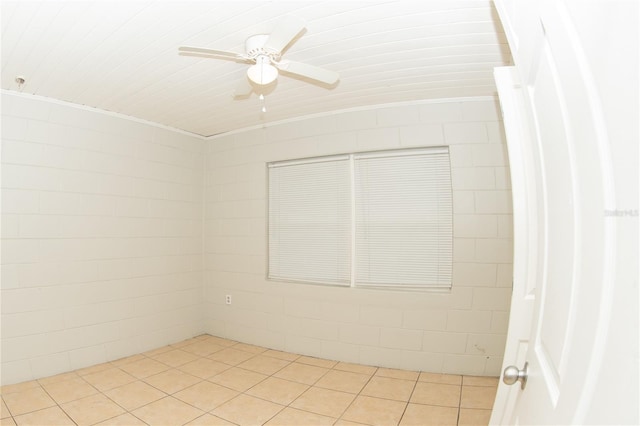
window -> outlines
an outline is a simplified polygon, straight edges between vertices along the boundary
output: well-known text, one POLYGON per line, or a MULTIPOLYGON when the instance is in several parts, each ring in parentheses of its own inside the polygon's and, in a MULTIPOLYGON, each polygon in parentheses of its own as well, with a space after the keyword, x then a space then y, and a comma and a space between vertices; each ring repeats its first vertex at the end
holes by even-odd
POLYGON ((273 163, 268 164, 269 176, 269 278, 349 286, 364 286, 402 288, 450 288, 452 264, 452 198, 448 147, 364 153, 273 163))

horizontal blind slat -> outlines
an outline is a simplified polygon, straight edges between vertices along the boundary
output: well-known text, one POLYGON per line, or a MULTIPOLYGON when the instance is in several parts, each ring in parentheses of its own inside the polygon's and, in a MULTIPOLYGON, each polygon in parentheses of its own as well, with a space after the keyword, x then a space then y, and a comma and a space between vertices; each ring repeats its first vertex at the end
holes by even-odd
POLYGON ((452 264, 452 203, 450 170, 448 154, 423 154, 414 156, 378 156, 358 158, 355 163, 356 209, 356 266, 356 284, 361 285, 450 287, 452 264))
POLYGON ((349 165, 348 157, 323 158, 319 161, 309 160, 289 162, 278 167, 269 167, 269 278, 287 280, 318 282, 344 285, 350 283, 350 208, 349 165))

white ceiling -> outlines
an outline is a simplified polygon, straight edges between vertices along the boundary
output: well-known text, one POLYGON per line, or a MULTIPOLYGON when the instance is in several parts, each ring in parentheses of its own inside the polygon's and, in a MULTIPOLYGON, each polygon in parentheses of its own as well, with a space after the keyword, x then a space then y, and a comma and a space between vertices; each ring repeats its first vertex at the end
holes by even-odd
POLYGON ((363 106, 425 99, 491 95, 495 92, 492 73, 494 67, 511 63, 509 48, 492 3, 488 0, 332 1, 80 1, 3 1, 1 10, 2 48, 2 88, 48 97, 128 115, 205 136, 294 117, 363 106), (266 95, 267 114, 261 113, 261 103, 256 94, 241 100, 233 96, 238 81, 246 76, 247 65, 231 61, 178 55, 178 46, 186 45, 244 52, 244 41, 250 35, 270 32, 286 14, 302 18, 306 23, 306 31, 285 50, 284 58, 337 71, 342 76, 337 86, 329 89, 302 80, 280 75, 275 89, 266 95), (20 89, 14 79, 20 74, 27 82, 20 89))

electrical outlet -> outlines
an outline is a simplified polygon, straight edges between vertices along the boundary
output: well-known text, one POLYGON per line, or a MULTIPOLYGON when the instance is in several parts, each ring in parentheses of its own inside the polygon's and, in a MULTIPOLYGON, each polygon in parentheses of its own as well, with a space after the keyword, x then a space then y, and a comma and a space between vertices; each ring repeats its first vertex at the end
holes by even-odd
POLYGON ((225 298, 225 302, 227 305, 231 305, 232 301, 232 296, 230 295, 226 295, 225 298))

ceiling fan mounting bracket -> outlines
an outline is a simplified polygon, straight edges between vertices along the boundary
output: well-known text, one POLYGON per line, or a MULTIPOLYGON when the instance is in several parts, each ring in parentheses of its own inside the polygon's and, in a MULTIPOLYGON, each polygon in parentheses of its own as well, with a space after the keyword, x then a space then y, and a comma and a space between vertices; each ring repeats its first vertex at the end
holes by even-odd
POLYGON ((245 50, 246 54, 249 59, 256 60, 260 56, 268 56, 272 61, 277 62, 280 58, 279 52, 275 52, 265 48, 265 44, 269 38, 269 34, 259 34, 248 37, 245 42, 245 50))

